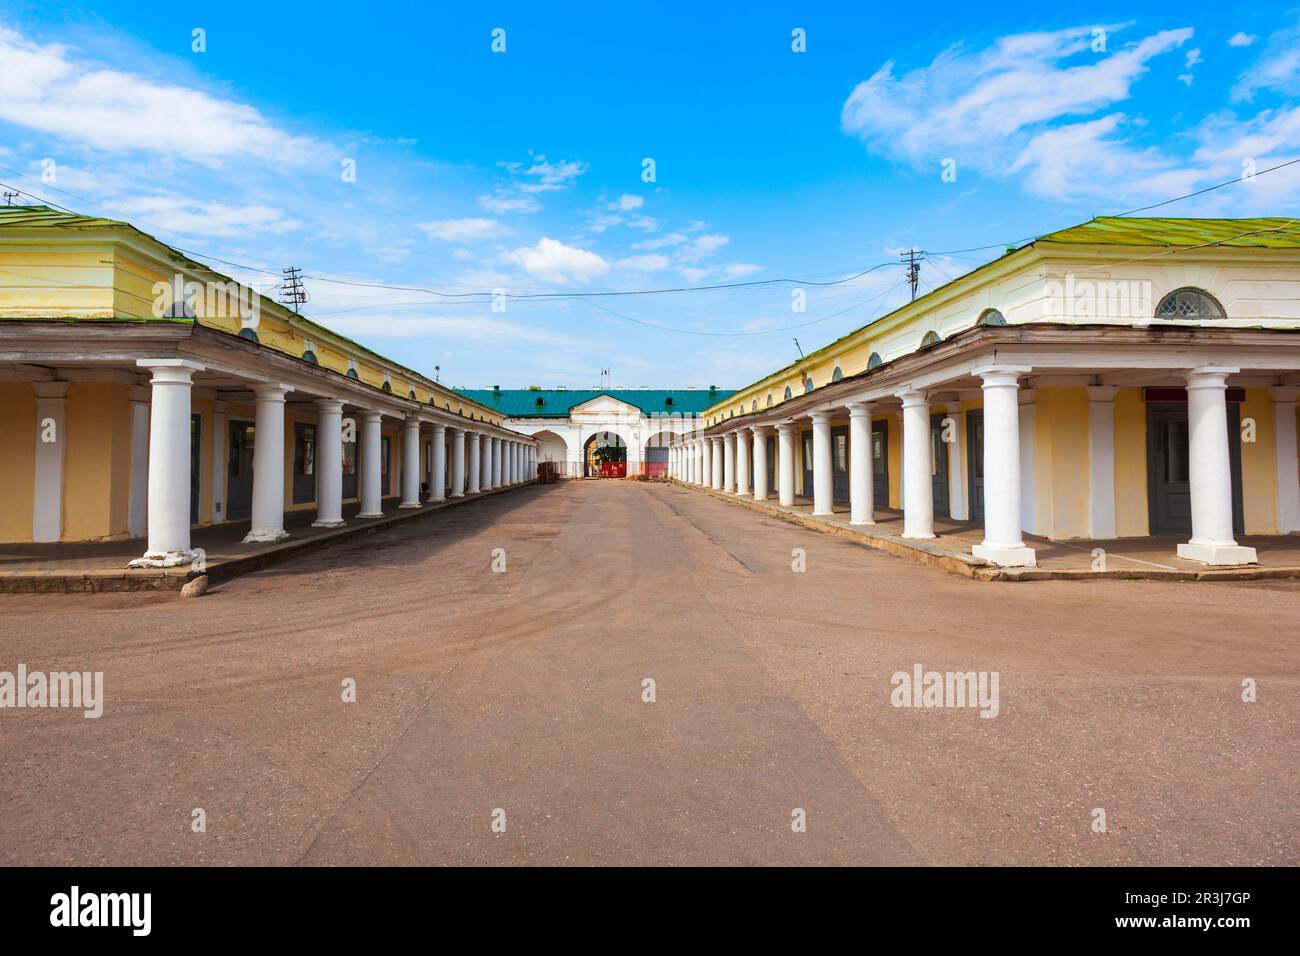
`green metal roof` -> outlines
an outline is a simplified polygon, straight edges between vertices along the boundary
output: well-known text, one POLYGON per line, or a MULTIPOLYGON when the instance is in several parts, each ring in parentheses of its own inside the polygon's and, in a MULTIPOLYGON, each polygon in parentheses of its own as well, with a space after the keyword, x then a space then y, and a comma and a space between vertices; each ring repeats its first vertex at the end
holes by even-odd
POLYGON ((27 205, 23 206, 0 206, 0 228, 15 228, 28 227, 41 228, 75 226, 128 226, 129 224, 116 220, 79 215, 60 210, 44 205, 27 205))
POLYGON ((1233 247, 1272 248, 1300 248, 1300 222, 1291 218, 1218 219, 1198 218, 1153 218, 1097 217, 1091 221, 1039 237, 1036 242, 1044 242, 1136 246, 1184 246, 1213 245, 1233 247))
POLYGON ((646 414, 696 414, 731 395, 735 391, 714 389, 606 389, 457 389, 459 393, 510 418, 567 417, 571 409, 601 395, 606 395, 636 407, 646 414))

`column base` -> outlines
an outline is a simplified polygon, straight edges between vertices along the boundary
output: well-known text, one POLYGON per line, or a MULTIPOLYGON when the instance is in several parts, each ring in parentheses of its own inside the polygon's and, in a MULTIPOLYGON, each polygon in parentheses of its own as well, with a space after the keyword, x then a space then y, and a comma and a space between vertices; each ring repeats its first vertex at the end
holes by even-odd
POLYGON ((1036 557, 1034 549, 1022 545, 1016 546, 992 545, 985 543, 973 545, 972 552, 974 557, 983 559, 1001 567, 1036 567, 1036 557))
POLYGON ((164 552, 147 551, 144 556, 130 561, 127 567, 134 568, 165 568, 176 567, 191 564, 199 557, 199 552, 193 550, 164 552))
POLYGON ((422 507, 422 503, 417 501, 418 502, 403 502, 398 505, 399 509, 417 509, 422 507))
POLYGON ((316 521, 312 523, 311 527, 318 528, 336 528, 345 526, 346 522, 341 519, 334 521, 316 521))
POLYGON ((426 499, 427 503, 442 503, 446 500, 445 496, 443 497, 432 497, 426 499))
POLYGON ((466 494, 462 492, 460 493, 453 493, 449 497, 453 499, 464 498, 466 494))
POLYGON ((379 518, 383 517, 382 511, 378 511, 374 512, 364 512, 360 513, 355 517, 363 519, 379 518))
POLYGON ((877 521, 873 520, 855 521, 850 521, 850 526, 861 527, 868 527, 876 525, 877 521))
POLYGON ((1258 563, 1256 549, 1234 544, 1203 544, 1191 542, 1177 545, 1177 557, 1213 565, 1242 565, 1258 563))
POLYGON ((267 531, 251 531, 243 538, 243 543, 275 543, 286 539, 290 537, 289 533, 281 529, 267 531))
POLYGON ((900 536, 905 539, 918 540, 927 540, 937 538, 936 534, 932 532, 912 533, 905 532, 900 536))

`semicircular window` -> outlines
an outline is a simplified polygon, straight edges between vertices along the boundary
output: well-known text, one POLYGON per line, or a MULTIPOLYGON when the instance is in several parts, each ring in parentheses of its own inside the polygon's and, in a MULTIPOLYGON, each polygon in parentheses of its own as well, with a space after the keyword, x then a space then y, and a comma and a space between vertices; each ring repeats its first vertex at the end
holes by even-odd
POLYGON ((872 352, 868 360, 867 369, 871 370, 875 369, 879 367, 883 364, 881 357, 878 353, 872 352))
POLYGON ((1186 287, 1171 292, 1160 301, 1155 313, 1156 318, 1226 318, 1226 313, 1216 299, 1202 289, 1186 287))
POLYGON ((920 345, 921 349, 929 348, 939 344, 940 338, 937 333, 933 331, 929 331, 924 335, 920 345))
POLYGON ((843 378, 843 373, 838 364, 834 368, 831 379, 832 383, 841 381, 843 378))
POLYGON ((784 399, 789 401, 792 397, 791 387, 787 386, 784 392, 784 399))
POLYGON ((251 328, 243 328, 239 333, 239 337, 246 340, 256 343, 260 342, 256 332, 256 331, 251 328))
POLYGON ((414 389, 410 389, 408 393, 408 398, 411 400, 418 400, 416 393, 414 389))
POLYGON ((302 359, 310 364, 317 365, 319 364, 316 354, 311 350, 307 350, 302 354, 302 359))
POLYGON ((999 327, 1007 324, 1004 316, 997 309, 987 309, 980 317, 977 324, 981 326, 986 326, 999 327))
POLYGON ((355 368, 349 368, 347 371, 346 376, 351 379, 355 380, 359 380, 359 376, 355 368))
POLYGON ((382 390, 391 394, 392 390, 391 384, 389 381, 385 381, 382 386, 382 390))

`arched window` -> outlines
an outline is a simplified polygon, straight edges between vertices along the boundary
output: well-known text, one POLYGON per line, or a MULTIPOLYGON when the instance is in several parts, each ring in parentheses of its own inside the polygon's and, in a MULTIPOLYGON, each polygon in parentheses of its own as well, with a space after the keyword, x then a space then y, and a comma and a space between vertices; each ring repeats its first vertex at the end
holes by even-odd
POLYGON ((414 389, 410 389, 408 393, 408 398, 411 400, 417 400, 417 396, 414 389))
POLYGON ((814 389, 814 383, 811 375, 807 375, 804 381, 804 389, 805 393, 811 393, 814 389))
POLYGON ((940 343, 940 337, 935 331, 928 331, 923 337, 920 345, 920 349, 924 349, 932 347, 940 343))
POLYGON ((357 371, 355 367, 353 367, 348 369, 346 376, 351 379, 355 380, 359 380, 359 376, 357 371))
POLYGON ((314 365, 318 365, 319 363, 316 354, 310 349, 303 353, 302 359, 307 362, 314 365))
POLYGON ((756 413, 758 410, 758 404, 756 398, 752 400, 751 407, 751 413, 756 413))
POLYGON ((787 386, 784 392, 784 399, 789 401, 792 397, 791 387, 787 386))
POLYGON ((832 383, 841 381, 843 378, 843 373, 838 363, 834 368, 831 379, 832 383))
POLYGON ((1223 307, 1208 293, 1198 288, 1184 287, 1171 292, 1162 299, 1155 312, 1156 318, 1184 318, 1189 317, 1212 318, 1226 318, 1223 307))
POLYGON ((768 393, 766 404, 767 407, 772 407, 774 401, 772 393, 768 393))
POLYGON ((391 384, 389 381, 385 380, 382 385, 382 390, 391 394, 392 390, 391 384))
POLYGON ((246 340, 256 343, 260 342, 259 341, 256 331, 251 328, 243 328, 239 333, 239 337, 246 340))
POLYGON ((977 324, 981 326, 988 326, 997 327, 1006 325, 1006 321, 1003 315, 997 309, 987 309, 979 318, 977 324))
POLYGON ((867 369, 872 370, 879 367, 883 364, 880 356, 878 353, 872 352, 868 360, 867 369))

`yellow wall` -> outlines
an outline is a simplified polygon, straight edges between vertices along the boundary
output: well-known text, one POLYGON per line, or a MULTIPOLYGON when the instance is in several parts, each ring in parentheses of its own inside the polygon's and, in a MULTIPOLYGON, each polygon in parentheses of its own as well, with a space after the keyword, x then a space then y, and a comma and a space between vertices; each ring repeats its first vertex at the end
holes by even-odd
POLYGON ((35 475, 35 452, 37 433, 35 390, 28 382, 0 382, 0 447, 6 451, 0 458, 0 542, 30 541, 32 536, 35 475))
POLYGON ((1115 400, 1114 442, 1116 532, 1119 537, 1144 536, 1149 532, 1148 461, 1147 414, 1142 388, 1119 388, 1115 400))
MULTIPOLYGON (((1242 486, 1244 529, 1246 534, 1277 534, 1276 451, 1275 424, 1270 392, 1267 388, 1248 388, 1246 392, 1246 400, 1240 404, 1240 416, 1244 426, 1250 418, 1255 421, 1254 442, 1241 441, 1242 486)), ((1242 440, 1246 431, 1243 427, 1243 435, 1229 435, 1230 440, 1242 440)))
POLYGON ((72 382, 66 398, 63 515, 63 541, 90 540, 125 534, 130 483, 131 424, 127 400, 130 388, 126 384, 94 382, 72 382))
POLYGON ((1035 504, 1036 522, 1040 533, 1053 538, 1064 539, 1087 536, 1089 507, 1089 464, 1090 453, 1087 393, 1083 387, 1050 387, 1035 389, 1035 504))

